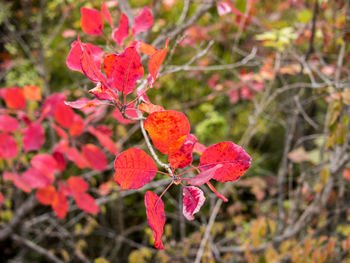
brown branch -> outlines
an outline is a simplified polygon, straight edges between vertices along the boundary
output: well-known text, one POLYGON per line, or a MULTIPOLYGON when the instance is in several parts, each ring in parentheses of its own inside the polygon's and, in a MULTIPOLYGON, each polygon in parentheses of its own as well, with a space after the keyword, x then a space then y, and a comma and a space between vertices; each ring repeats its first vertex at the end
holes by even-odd
POLYGON ((20 224, 22 220, 29 212, 33 210, 33 209, 37 204, 36 199, 34 195, 30 195, 26 200, 16 211, 12 219, 4 228, 0 229, 0 241, 2 241, 9 237, 14 231, 15 228, 20 224))

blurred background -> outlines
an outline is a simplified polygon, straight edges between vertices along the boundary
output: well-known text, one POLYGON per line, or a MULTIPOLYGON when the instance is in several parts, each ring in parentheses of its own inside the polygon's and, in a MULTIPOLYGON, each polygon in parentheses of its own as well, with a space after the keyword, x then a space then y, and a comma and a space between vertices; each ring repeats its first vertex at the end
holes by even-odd
MULTIPOLYGON (((56 179, 65 180, 72 176, 79 176, 89 183, 89 193, 99 206, 99 214, 90 214, 78 209, 72 200, 66 216, 60 220, 49 206, 42 205, 35 198, 36 190, 26 192, 4 173, 21 173, 26 169, 35 153, 53 153, 62 138, 52 127, 53 118, 40 119, 45 99, 56 93, 63 94, 67 100, 76 100, 82 97, 95 98, 87 92, 95 86, 83 74, 68 69, 65 62, 73 41, 80 35, 83 42, 90 42, 107 52, 121 52, 121 48, 110 42, 111 28, 106 22, 102 37, 84 34, 80 26, 80 7, 101 9, 102 1, 43 0, 2 0, 0 4, 0 74, 1 88, 33 86, 39 87, 42 99, 32 100, 27 96, 27 106, 20 111, 8 109, 3 94, 0 100, 0 111, 18 119, 21 127, 13 135, 20 145, 22 133, 29 121, 40 120, 45 130, 46 140, 38 151, 20 152, 13 158, 0 157, 2 205, 0 211, 0 262, 7 262, 255 262, 350 262, 350 188, 349 109, 350 101, 350 0, 279 0, 273 1, 239 0, 216 1, 212 0, 155 0, 105 1, 117 28, 122 12, 131 20, 146 6, 150 8, 154 18, 153 28, 135 38, 160 48, 164 47, 166 39, 170 38, 168 53, 154 87, 147 93, 152 103, 183 112, 190 119, 192 133, 206 146, 223 141, 231 141, 242 146, 252 158, 251 167, 241 179, 233 183, 213 183, 218 191, 230 200, 224 204, 208 188, 202 187, 208 199, 193 221, 187 221, 182 214, 182 190, 173 186, 163 197, 167 219, 164 230, 164 251, 153 248, 152 232, 147 223, 143 197, 147 189, 160 194, 169 182, 168 176, 157 175, 156 180, 139 190, 122 191, 113 181, 115 155, 103 149, 108 163, 102 170, 89 167, 79 168, 71 158, 64 157, 65 167, 56 172, 56 179)), ((139 125, 117 117, 111 106, 90 113, 74 112, 86 120, 90 114, 95 114, 91 119, 96 129, 110 136, 120 152, 131 147, 146 148, 139 125)), ((73 145, 78 148, 85 144, 101 145, 93 134, 85 131, 74 137, 73 145)), ((146 69, 148 59, 144 54, 142 60, 146 69)), ((198 164, 199 155, 194 153, 194 164, 198 164)), ((160 159, 166 162, 166 156, 160 159)))

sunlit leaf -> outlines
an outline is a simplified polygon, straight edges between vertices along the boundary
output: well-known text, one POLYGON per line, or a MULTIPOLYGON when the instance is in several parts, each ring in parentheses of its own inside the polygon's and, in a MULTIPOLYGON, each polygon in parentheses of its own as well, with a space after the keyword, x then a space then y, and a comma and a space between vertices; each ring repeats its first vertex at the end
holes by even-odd
POLYGON ((124 40, 128 37, 129 33, 129 23, 128 18, 123 12, 120 19, 118 28, 113 30, 112 37, 115 42, 119 45, 123 45, 124 40))
POLYGON ((81 19, 80 21, 82 30, 87 34, 92 35, 99 35, 102 33, 103 27, 103 20, 102 16, 100 12, 94 9, 83 7, 82 7, 80 11, 81 11, 81 19))
POLYGON ((153 17, 150 11, 147 7, 144 7, 139 15, 135 17, 134 25, 132 27, 132 31, 134 36, 142 32, 144 32, 148 30, 152 27, 153 23, 153 17))
POLYGON ((168 154, 170 146, 180 138, 184 136, 189 134, 190 129, 190 125, 188 120, 186 116, 182 113, 177 111, 170 110, 155 112, 149 115, 144 123, 144 127, 148 132, 152 140, 155 147, 164 154, 168 154))

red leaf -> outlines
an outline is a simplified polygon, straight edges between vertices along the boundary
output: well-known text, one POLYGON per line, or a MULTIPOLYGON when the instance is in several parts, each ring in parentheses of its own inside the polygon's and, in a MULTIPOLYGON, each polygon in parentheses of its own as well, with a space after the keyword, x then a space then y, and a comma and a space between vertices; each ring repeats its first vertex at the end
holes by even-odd
POLYGON ((4 131, 5 132, 13 132, 17 130, 19 125, 18 121, 14 118, 8 115, 0 115, 0 130, 4 131))
POLYGON ((241 177, 246 171, 249 168, 251 160, 250 156, 246 153, 242 147, 237 145, 232 142, 221 142, 207 148, 203 153, 200 160, 199 168, 204 171, 208 170, 218 164, 222 164, 224 166, 218 169, 217 169, 213 178, 214 179, 221 182, 231 181, 235 181, 241 177))
POLYGON ((100 64, 96 65, 94 56, 92 51, 89 45, 83 46, 78 36, 78 42, 82 51, 80 58, 81 68, 83 72, 92 82, 97 83, 102 82, 105 86, 106 82, 105 76, 101 73, 101 71, 100 64))
POLYGON ((115 42, 119 45, 123 45, 124 40, 128 37, 129 33, 129 24, 127 16, 123 13, 121 16, 118 28, 113 30, 112 37, 115 42))
POLYGON ((147 191, 145 195, 145 203, 147 218, 149 225, 153 232, 154 244, 157 249, 164 249, 161 237, 163 233, 164 226, 166 219, 164 211, 164 204, 162 200, 154 193, 150 191, 147 191))
POLYGON ((22 109, 26 107, 26 101, 24 95, 24 93, 22 89, 18 87, 12 87, 10 88, 6 88, 2 93, 3 98, 5 101, 6 105, 8 108, 17 109, 22 109))
POLYGON ((82 169, 88 166, 88 162, 87 161, 81 153, 75 148, 67 148, 65 152, 67 156, 68 159, 72 161, 81 169, 82 169))
POLYGON ((98 99, 112 101, 119 101, 117 97, 113 91, 106 86, 100 83, 98 83, 94 89, 89 90, 89 94, 90 93, 96 96, 98 99))
POLYGON ((75 109, 82 109, 86 108, 95 107, 106 104, 106 103, 97 99, 90 100, 86 98, 81 98, 75 101, 65 101, 64 103, 69 106, 75 109))
POLYGON ((150 103, 142 103, 139 107, 140 110, 145 112, 149 114, 154 113, 152 112, 163 111, 164 109, 164 107, 157 105, 153 104, 149 102, 150 103))
POLYGON ((83 72, 82 66, 81 63, 81 57, 83 53, 83 48, 91 56, 95 64, 97 69, 101 69, 101 60, 104 54, 104 51, 98 47, 89 43, 80 43, 79 45, 79 41, 74 41, 71 45, 71 49, 67 57, 66 62, 67 67, 72 70, 77 71, 83 72))
POLYGON ((110 13, 108 9, 108 8, 104 2, 102 2, 101 12, 106 21, 109 23, 112 28, 114 28, 113 21, 110 13))
POLYGON ((48 176, 44 174, 38 170, 34 168, 30 168, 22 174, 21 179, 24 182, 31 188, 44 188, 48 186, 53 182, 54 178, 53 176, 48 176))
POLYGON ((65 100, 65 96, 64 95, 59 93, 56 93, 46 98, 41 110, 43 118, 44 117, 53 117, 56 111, 56 107, 57 103, 62 102, 65 100))
MULTIPOLYGON (((124 117, 121 113, 119 109, 115 109, 112 114, 112 118, 113 117, 118 120, 121 124, 126 124, 135 123, 136 121, 125 118, 124 117)), ((137 110, 133 107, 135 107, 133 103, 129 105, 128 105, 125 110, 125 114, 130 117, 132 118, 136 118, 138 117, 137 110)))
POLYGON ((82 151, 83 155, 88 162, 90 167, 95 170, 102 171, 106 169, 108 164, 107 163, 107 159, 104 152, 98 147, 92 144, 87 144, 82 147, 82 151))
POLYGON ((85 125, 84 121, 80 115, 75 114, 74 116, 74 120, 72 125, 70 126, 69 131, 70 135, 74 137, 80 136, 83 132, 85 127, 85 125))
POLYGON ((151 157, 142 150, 137 148, 131 148, 119 154, 116 158, 114 163, 115 173, 114 178, 117 184, 123 189, 137 189, 142 187, 146 184, 150 182, 156 175, 157 169, 156 165, 151 157))
POLYGON ((43 144, 44 144, 45 140, 45 134, 44 130, 42 126, 39 122, 33 122, 24 130, 23 135, 23 144, 25 152, 31 151, 34 150, 34 151, 40 149, 43 144))
POLYGON ((62 153, 58 151, 54 151, 53 154, 53 156, 56 161, 57 165, 57 169, 60 171, 64 171, 66 166, 66 161, 62 153))
POLYGON ((215 174, 216 170, 224 166, 221 164, 219 164, 207 170, 200 173, 194 177, 187 181, 190 184, 196 186, 202 185, 210 180, 215 174))
POLYGON ((77 207, 81 209, 87 213, 92 214, 96 214, 99 212, 99 208, 95 201, 95 199, 88 194, 86 193, 76 193, 74 196, 74 197, 77 207))
POLYGON ((67 199, 63 192, 59 191, 58 191, 54 198, 53 202, 52 203, 52 208, 55 212, 58 218, 63 218, 66 216, 69 206, 68 200, 67 199))
POLYGON ((89 126, 88 131, 92 134, 98 139, 102 146, 104 146, 107 150, 113 154, 117 154, 118 152, 118 150, 115 143, 113 142, 111 138, 107 137, 109 136, 103 133, 91 126, 89 126))
POLYGON ((152 140, 155 147, 161 152, 168 155, 170 149, 169 149, 172 144, 182 137, 189 134, 190 129, 190 125, 188 120, 184 114, 180 112, 172 110, 163 111, 155 112, 149 115, 144 123, 144 127, 148 132, 152 140))
POLYGON ((172 145, 170 148, 168 160, 171 166, 175 169, 180 168, 181 169, 191 164, 193 159, 192 155, 194 146, 198 140, 193 134, 189 134, 185 139, 179 149, 176 146, 175 151, 172 151, 172 145))
POLYGON ((82 7, 80 11, 81 11, 81 21, 80 19, 82 29, 86 34, 93 35, 99 35, 102 33, 103 29, 103 19, 101 13, 95 9, 88 8, 84 7, 82 7))
POLYGON ((30 162, 33 167, 49 177, 53 175, 57 168, 57 163, 54 157, 48 154, 37 154, 32 158, 30 162))
POLYGON ((116 56, 115 63, 113 70, 112 77, 113 88, 116 89, 126 95, 133 92, 134 88, 136 84, 136 81, 142 77, 144 73, 144 69, 141 63, 141 58, 137 51, 136 51, 135 47, 128 47, 120 54, 116 56))
POLYGON ((54 201, 56 194, 57 196, 56 190, 54 186, 50 185, 50 186, 44 188, 38 189, 38 191, 36 193, 36 197, 39 202, 44 205, 51 205, 54 201))
POLYGON ((71 176, 67 181, 69 188, 75 193, 82 193, 87 191, 89 187, 88 183, 82 178, 81 177, 71 176))
POLYGON ((65 128, 70 128, 72 125, 74 121, 74 112, 70 107, 66 105, 62 102, 58 102, 56 106, 55 119, 58 124, 65 128))
POLYGON ((183 214, 187 220, 194 220, 194 216, 193 215, 198 212, 204 203, 205 202, 205 198, 203 192, 198 188, 193 186, 183 187, 183 214))
POLYGON ((147 7, 144 7, 140 14, 139 15, 135 17, 134 24, 132 28, 132 31, 134 36, 142 32, 144 32, 151 28, 153 24, 153 17, 150 11, 147 7))
POLYGON ((4 133, 0 133, 0 160, 3 159, 10 159, 16 157, 18 152, 17 142, 16 141, 11 135, 4 133))
POLYGON ((169 38, 166 43, 166 47, 163 49, 157 51, 153 54, 149 60, 148 66, 149 72, 151 75, 154 81, 156 80, 158 73, 158 71, 164 60, 166 56, 169 40, 169 38))

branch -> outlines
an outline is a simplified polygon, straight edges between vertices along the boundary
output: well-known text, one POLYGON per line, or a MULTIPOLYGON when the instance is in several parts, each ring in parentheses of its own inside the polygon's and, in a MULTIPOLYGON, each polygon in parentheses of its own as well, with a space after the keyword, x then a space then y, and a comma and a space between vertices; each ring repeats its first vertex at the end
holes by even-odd
POLYGON ((34 195, 30 195, 26 200, 16 211, 12 219, 5 227, 0 230, 0 241, 2 241, 9 237, 13 232, 14 228, 16 228, 24 217, 25 216, 37 205, 36 199, 34 195))
POLYGON ((10 237, 14 240, 22 244, 35 251, 44 256, 51 261, 57 263, 65 263, 62 261, 54 255, 47 250, 31 241, 20 236, 16 234, 14 234, 10 237))
POLYGON ((168 38, 173 39, 175 39, 178 35, 182 33, 188 28, 192 25, 198 20, 213 6, 216 1, 217 0, 209 0, 204 3, 196 10, 195 14, 185 21, 183 22, 181 26, 178 26, 169 32, 162 34, 153 41, 152 45, 157 47, 159 45, 165 42, 168 38))

